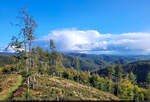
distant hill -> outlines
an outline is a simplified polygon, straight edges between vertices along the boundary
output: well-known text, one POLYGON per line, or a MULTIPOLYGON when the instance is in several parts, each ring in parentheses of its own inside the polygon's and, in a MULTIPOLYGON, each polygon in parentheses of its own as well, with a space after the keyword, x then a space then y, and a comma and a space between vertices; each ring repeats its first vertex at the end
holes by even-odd
MULTIPOLYGON (((149 71, 150 73, 150 60, 144 60, 140 61, 137 61, 126 64, 123 65, 124 73, 128 72, 128 73, 132 71, 136 76, 137 77, 137 81, 138 83, 143 82, 145 82, 146 76, 149 71)), ((97 73, 101 75, 99 76, 103 76, 103 77, 107 75, 107 72, 108 74, 106 67, 105 69, 101 69, 97 70, 97 73)))
POLYGON ((142 61, 137 61, 130 63, 126 65, 124 65, 124 69, 127 73, 128 72, 132 71, 137 77, 137 81, 140 82, 145 82, 146 76, 149 71, 150 73, 150 60, 144 60, 142 61))
MULTIPOLYGON (((80 68, 82 70, 87 71, 89 71, 87 70, 92 71, 105 68, 106 67, 111 64, 109 63, 108 63, 102 60, 97 59, 93 59, 79 56, 80 68)), ((64 54, 63 55, 63 63, 66 68, 68 68, 73 67, 73 63, 74 57, 76 55, 64 54)))
POLYGON ((12 56, 8 55, 0 55, 0 67, 4 66, 6 64, 12 64, 13 63, 12 58, 12 56))
POLYGON ((138 55, 140 56, 123 56, 107 55, 101 55, 89 54, 73 53, 66 53, 68 54, 63 54, 63 60, 64 58, 63 62, 64 66, 68 68, 72 67, 72 61, 73 63, 74 56, 78 56, 79 57, 80 65, 80 69, 83 70, 88 70, 94 72, 92 71, 97 71, 105 68, 112 64, 115 64, 119 62, 122 64, 127 64, 132 62, 146 60, 150 60, 150 56, 138 55))
POLYGON ((0 55, 15 55, 17 53, 5 52, 0 52, 0 55))
POLYGON ((129 56, 124 56, 110 55, 102 55, 90 54, 76 53, 69 53, 69 55, 78 56, 78 57, 90 59, 95 60, 102 60, 108 63, 116 63, 120 62, 121 64, 125 64, 130 62, 142 60, 150 60, 150 55, 143 55, 129 56))

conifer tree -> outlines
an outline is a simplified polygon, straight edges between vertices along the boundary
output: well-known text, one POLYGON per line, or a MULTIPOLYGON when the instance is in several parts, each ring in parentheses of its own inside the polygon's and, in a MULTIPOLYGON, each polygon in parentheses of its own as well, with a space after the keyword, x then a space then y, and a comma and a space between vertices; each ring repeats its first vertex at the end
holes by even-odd
POLYGON ((116 85, 115 90, 115 95, 118 96, 119 88, 120 83, 123 73, 123 69, 121 64, 119 62, 115 67, 115 83, 116 83, 115 87, 116 85))
POLYGON ((147 96, 148 100, 150 100, 150 72, 148 72, 146 79, 146 84, 148 91, 148 96, 147 94, 148 98, 147 96))
POLYGON ((16 62, 16 64, 17 70, 19 65, 21 58, 22 60, 23 55, 22 57, 23 50, 21 49, 23 49, 22 44, 21 40, 20 42, 19 39, 17 37, 13 36, 10 43, 9 44, 6 49, 7 51, 9 47, 10 48, 11 48, 18 54, 14 55, 16 62))
POLYGON ((115 72, 114 66, 109 66, 107 69, 108 73, 108 77, 111 81, 113 78, 113 74, 114 76, 115 72))
POLYGON ((79 59, 77 56, 75 56, 74 61, 74 67, 79 71, 80 70, 79 59))
POLYGON ((134 72, 130 72, 129 75, 129 79, 133 85, 136 85, 137 84, 136 80, 136 76, 132 73, 134 72))
POLYGON ((150 73, 149 71, 146 78, 147 88, 150 88, 150 73))
POLYGON ((50 39, 50 47, 51 51, 55 49, 53 48, 56 48, 52 39, 50 39))

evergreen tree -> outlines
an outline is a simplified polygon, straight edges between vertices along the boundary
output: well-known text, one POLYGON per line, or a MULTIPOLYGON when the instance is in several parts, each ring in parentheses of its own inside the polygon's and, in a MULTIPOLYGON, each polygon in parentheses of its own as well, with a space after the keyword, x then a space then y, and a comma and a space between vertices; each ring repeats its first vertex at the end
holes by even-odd
POLYGON ((123 73, 123 69, 121 64, 119 62, 115 67, 115 83, 116 83, 115 87, 115 91, 114 91, 116 96, 118 96, 119 88, 120 83, 123 73))
POLYGON ((118 63, 115 68, 115 75, 118 79, 119 81, 122 77, 123 73, 123 69, 121 64, 119 63, 118 63))
POLYGON ((74 66, 76 70, 77 68, 78 72, 80 70, 80 66, 78 57, 76 55, 74 58, 74 66))
POLYGON ((149 71, 146 78, 147 88, 150 88, 150 73, 149 71))
POLYGON ((51 56, 48 50, 48 48, 45 52, 45 57, 46 67, 48 70, 48 65, 50 64, 49 60, 50 62, 50 56, 51 56))
POLYGON ((19 41, 19 39, 17 37, 13 36, 10 43, 9 44, 6 49, 7 50, 9 49, 7 48, 11 48, 16 52, 18 53, 15 55, 14 56, 16 63, 16 65, 17 69, 18 69, 20 62, 23 56, 22 55, 23 51, 22 48, 23 50, 22 43, 24 42, 19 41))
POLYGON ((58 65, 62 65, 62 61, 63 59, 62 55, 55 50, 56 47, 55 46, 53 40, 50 40, 50 48, 51 52, 50 65, 54 65, 54 66, 58 65))
POLYGON ((147 97, 148 95, 147 99, 150 100, 150 72, 148 72, 146 79, 146 85, 148 90, 148 94, 147 97))
POLYGON ((136 85, 137 84, 136 80, 136 76, 132 73, 134 72, 130 72, 129 75, 129 79, 133 85, 136 85))
POLYGON ((55 49, 53 48, 56 48, 52 39, 50 39, 50 49, 53 50, 55 49))
POLYGON ((90 83, 91 83, 93 87, 97 88, 101 87, 99 85, 99 82, 100 78, 98 74, 92 74, 90 78, 90 83))
POLYGON ((113 78, 113 74, 114 76, 115 72, 114 66, 111 66, 107 67, 108 75, 108 77, 111 81, 113 78))

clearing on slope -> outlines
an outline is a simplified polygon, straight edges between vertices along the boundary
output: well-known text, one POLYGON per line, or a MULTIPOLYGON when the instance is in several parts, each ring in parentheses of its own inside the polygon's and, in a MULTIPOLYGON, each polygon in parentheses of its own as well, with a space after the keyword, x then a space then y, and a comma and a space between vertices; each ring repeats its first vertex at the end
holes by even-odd
MULTIPOLYGON (((80 84, 70 80, 64 79, 59 77, 41 76, 39 77, 38 86, 35 87, 35 89, 30 89, 30 99, 35 100, 33 99, 44 100, 53 100, 57 99, 62 100, 119 100, 119 98, 109 93, 101 91, 97 89, 87 86, 80 84)), ((18 100, 25 100, 26 98, 26 92, 27 90, 26 83, 23 83, 23 84, 13 96, 13 99, 18 100)))

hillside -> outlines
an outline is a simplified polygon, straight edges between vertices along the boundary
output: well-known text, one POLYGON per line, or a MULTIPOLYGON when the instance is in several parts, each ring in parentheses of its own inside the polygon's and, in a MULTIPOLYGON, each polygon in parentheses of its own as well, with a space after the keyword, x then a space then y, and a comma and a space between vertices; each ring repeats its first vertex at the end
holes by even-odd
POLYGON ((102 60, 109 63, 118 63, 118 61, 122 64, 126 64, 130 62, 138 61, 145 60, 150 60, 150 56, 148 55, 140 55, 130 56, 116 55, 108 55, 98 54, 100 55, 92 54, 78 53, 68 53, 68 55, 77 56, 83 58, 85 58, 95 60, 102 60))
POLYGON ((25 65, 21 63, 19 67, 13 64, 11 65, 6 65, 2 68, 1 73, 2 77, 0 83, 1 84, 0 89, 1 89, 0 94, 3 98, 1 100, 7 99, 12 100, 25 100, 30 99, 35 100, 57 100, 55 99, 64 100, 115 100, 124 99, 128 99, 132 100, 136 98, 136 100, 143 100, 147 98, 147 93, 148 91, 137 86, 132 84, 129 80, 123 77, 122 81, 119 87, 121 87, 119 90, 119 98, 116 97, 115 90, 115 85, 116 85, 114 81, 107 78, 101 77, 97 74, 92 74, 88 71, 76 70, 73 68, 65 68, 60 62, 58 65, 54 65, 48 66, 44 61, 45 56, 39 56, 42 58, 40 62, 36 62, 38 63, 32 67, 32 72, 30 75, 30 92, 27 91, 28 87, 27 80, 27 76, 25 68, 21 68, 25 65), (24 80, 22 84, 22 82, 18 76, 21 76, 22 74, 24 80), (12 74, 14 73, 19 73, 17 74, 12 74), (136 93, 134 92, 136 89, 136 93))
MULTIPOLYGON (((150 56, 123 56, 107 55, 101 55, 89 54, 73 53, 66 53, 61 55, 63 55, 63 65, 67 68, 75 67, 72 65, 74 58, 74 56, 78 56, 79 58, 80 65, 80 69, 86 71, 92 71, 92 72, 96 70, 96 71, 100 69, 100 70, 105 68, 112 64, 115 64, 119 62, 122 64, 126 64, 130 63, 134 62, 133 63, 137 61, 137 62, 140 61, 150 60, 150 56)), ((10 56, 16 54, 14 53, 0 53, 0 67, 5 65, 6 64, 12 64, 12 56, 10 56)))
POLYGON ((12 96, 13 92, 17 90, 20 85, 22 84, 22 80, 23 80, 21 76, 17 74, 12 74, 6 75, 2 74, 4 75, 0 75, 0 100, 6 100, 10 97, 12 96))
POLYGON ((4 66, 6 64, 12 64, 13 63, 13 59, 11 55, 1 55, 0 53, 0 67, 4 66))
MULTIPOLYGON (((106 67, 111 64, 109 63, 108 63, 102 60, 96 60, 88 58, 80 57, 79 56, 80 68, 81 70, 88 71, 88 70, 91 71, 105 68, 106 67)), ((72 62, 73 64, 74 56, 75 55, 63 54, 63 55, 63 63, 66 68, 70 68, 73 67, 72 62)))
POLYGON ((102 70, 103 69, 107 67, 112 64, 115 64, 119 62, 122 64, 126 64, 137 61, 150 60, 150 56, 146 55, 148 56, 144 55, 146 56, 142 55, 136 56, 123 56, 107 55, 101 55, 91 54, 75 53, 66 53, 64 54, 63 55, 63 62, 64 66, 68 68, 73 67, 72 64, 74 57, 74 56, 78 56, 79 57, 80 65, 80 69, 82 70, 86 70, 86 71, 88 70, 93 72, 94 71, 102 70))
MULTIPOLYGON (((136 61, 126 64, 123 65, 124 73, 127 73, 128 71, 128 73, 132 71, 136 76, 137 81, 138 83, 147 81, 145 80, 146 78, 147 73, 150 72, 150 60, 143 60, 141 61, 136 61)), ((108 72, 106 68, 105 69, 101 69, 96 71, 98 73, 102 76, 107 76, 108 72)))
POLYGON ((149 71, 150 73, 150 60, 145 60, 143 61, 137 61, 130 63, 126 65, 124 65, 124 69, 126 72, 130 72, 131 71, 136 75, 138 83, 139 82, 145 82, 146 76, 149 71))
MULTIPOLYGON (((57 99, 70 100, 68 99, 75 100, 118 100, 120 99, 115 96, 106 92, 100 91, 97 89, 87 86, 77 83, 76 82, 65 79, 58 77, 40 76, 38 80, 38 84, 40 84, 34 88, 36 89, 30 89, 30 99, 42 100, 44 99, 49 100, 53 100, 57 98, 57 99)), ((10 95, 13 95, 8 97, 10 98, 8 99, 18 100, 25 100, 26 98, 26 93, 27 89, 25 81, 24 81, 22 85, 16 90, 12 90, 11 94, 14 91, 14 93, 10 95)), ((1 81, 0 83, 3 84, 11 84, 11 85, 7 85, 0 93, 1 97, 2 96, 4 92, 5 94, 3 95, 8 95, 8 89, 12 87, 10 86, 16 83, 17 79, 17 75, 8 75, 2 80, 6 80, 3 82, 1 81)), ((7 99, 8 98, 1 98, 3 99, 7 99)))

